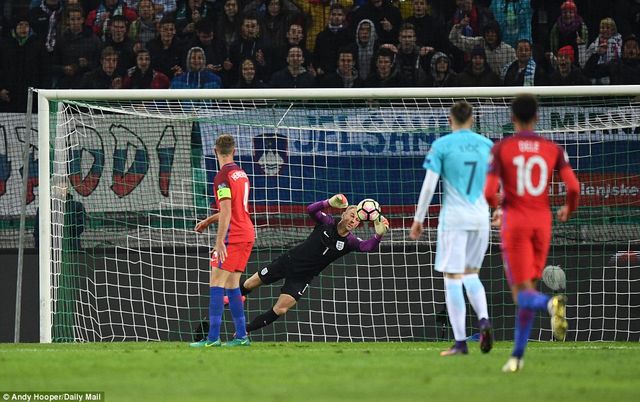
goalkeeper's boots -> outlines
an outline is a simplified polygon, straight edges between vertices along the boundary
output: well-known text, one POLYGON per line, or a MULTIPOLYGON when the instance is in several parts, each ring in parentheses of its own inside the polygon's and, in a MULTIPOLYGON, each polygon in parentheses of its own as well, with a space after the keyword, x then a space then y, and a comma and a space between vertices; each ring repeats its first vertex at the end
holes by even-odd
POLYGON ((215 341, 211 341, 207 339, 205 339, 200 341, 191 343, 190 346, 196 348, 220 347, 222 344, 221 340, 219 339, 215 341))
POLYGON ((450 348, 440 353, 440 357, 441 356, 465 355, 468 354, 468 348, 466 342, 467 341, 456 341, 456 343, 450 348))
POLYGON ((483 353, 487 353, 491 350, 493 345, 492 326, 489 320, 485 318, 480 320, 478 325, 480 330, 480 349, 483 353))
POLYGON ((524 363, 524 359, 512 356, 509 359, 502 368, 503 373, 514 373, 519 371, 523 369, 524 363))
POLYGON ((551 316, 551 327, 555 339, 564 342, 568 328, 568 323, 566 317, 566 311, 567 297, 564 295, 556 295, 551 298, 549 302, 549 312, 551 316))
POLYGON ((228 342, 226 342, 221 345, 224 347, 232 347, 249 346, 252 344, 251 343, 248 337, 249 336, 242 338, 235 338, 232 340, 228 342))
MULTIPOLYGON (((226 295, 224 295, 223 298, 223 303, 225 306, 229 305, 229 297, 226 295)), ((243 304, 246 300, 246 296, 242 295, 241 297, 243 304)))

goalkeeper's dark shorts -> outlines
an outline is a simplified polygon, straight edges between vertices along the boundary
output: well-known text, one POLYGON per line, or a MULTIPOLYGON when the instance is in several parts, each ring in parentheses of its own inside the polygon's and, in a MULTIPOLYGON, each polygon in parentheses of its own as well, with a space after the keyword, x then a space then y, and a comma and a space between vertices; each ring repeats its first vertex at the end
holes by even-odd
POLYGON ((292 275, 290 271, 291 270, 290 261, 286 254, 279 257, 263 268, 258 272, 258 276, 264 284, 272 284, 284 278, 286 280, 280 290, 281 294, 286 294, 291 296, 297 301, 303 296, 313 279, 313 275, 292 275))

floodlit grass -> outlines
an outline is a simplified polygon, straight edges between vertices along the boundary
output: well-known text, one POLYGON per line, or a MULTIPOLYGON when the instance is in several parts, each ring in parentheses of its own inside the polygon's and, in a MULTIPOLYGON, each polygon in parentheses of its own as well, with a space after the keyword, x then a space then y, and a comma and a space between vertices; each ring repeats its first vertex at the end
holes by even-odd
POLYGON ((563 401, 640 401, 640 344, 634 343, 530 343, 524 370, 516 374, 504 374, 499 370, 509 355, 511 343, 498 343, 489 355, 480 354, 477 343, 471 343, 471 355, 440 358, 437 353, 450 344, 427 342, 405 343, 255 343, 249 348, 221 349, 192 349, 185 343, 155 343, 29 344, 0 344, 0 391, 105 391, 105 401, 393 401, 563 401))

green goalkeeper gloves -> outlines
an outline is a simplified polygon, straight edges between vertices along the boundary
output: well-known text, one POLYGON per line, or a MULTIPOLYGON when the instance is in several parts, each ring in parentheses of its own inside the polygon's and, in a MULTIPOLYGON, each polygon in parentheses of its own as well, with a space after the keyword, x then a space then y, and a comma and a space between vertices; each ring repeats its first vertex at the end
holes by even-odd
POLYGON ((389 223, 387 219, 384 216, 380 215, 374 222, 374 227, 376 234, 382 236, 388 232, 389 228, 389 223))
POLYGON ((343 209, 345 208, 349 205, 346 196, 343 194, 337 194, 333 196, 328 200, 330 206, 336 208, 343 209))

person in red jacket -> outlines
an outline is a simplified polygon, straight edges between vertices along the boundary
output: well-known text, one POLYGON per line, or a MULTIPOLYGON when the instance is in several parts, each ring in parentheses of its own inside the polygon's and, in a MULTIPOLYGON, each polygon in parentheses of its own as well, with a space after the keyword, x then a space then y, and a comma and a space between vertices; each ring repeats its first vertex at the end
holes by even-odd
POLYGON ((109 28, 109 22, 110 18, 116 15, 123 15, 129 23, 131 23, 138 19, 135 9, 129 8, 124 0, 102 0, 97 8, 90 11, 87 15, 85 24, 90 27, 93 31, 100 39, 104 40, 107 36, 109 28))
POLYGON ((537 99, 529 93, 516 96, 512 103, 512 119, 515 126, 516 134, 497 143, 493 146, 484 194, 490 206, 495 209, 493 225, 501 227, 502 251, 505 273, 511 288, 514 302, 517 306, 516 328, 512 355, 503 368, 503 372, 517 372, 523 367, 523 356, 535 316, 536 311, 550 311, 553 334, 558 340, 564 340, 568 327, 565 315, 566 299, 565 295, 548 296, 537 291, 536 284, 541 277, 546 261, 551 238, 552 217, 548 192, 548 187, 554 170, 558 171, 567 188, 566 204, 557 211, 557 220, 565 223, 578 205, 579 183, 569 163, 567 154, 558 144, 540 136, 533 131, 537 120, 537 99), (501 183, 503 193, 502 197, 497 194, 501 183))

